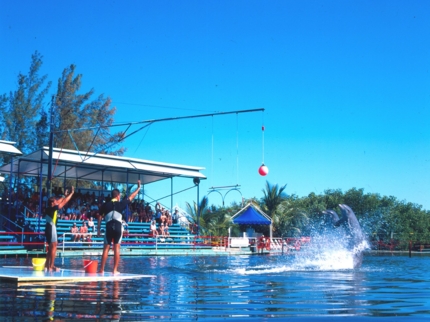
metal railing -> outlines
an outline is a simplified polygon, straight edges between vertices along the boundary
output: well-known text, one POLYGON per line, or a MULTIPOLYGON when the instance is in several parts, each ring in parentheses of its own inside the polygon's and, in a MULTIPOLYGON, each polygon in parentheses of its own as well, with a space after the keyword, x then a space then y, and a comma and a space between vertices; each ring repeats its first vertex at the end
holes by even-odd
POLYGON ((2 215, 0 215, 1 217, 17 227, 17 228, 21 229, 21 234, 18 233, 20 232, 16 232, 12 231, 8 233, 19 235, 17 236, 22 235, 20 236, 21 241, 21 245, 23 245, 24 228, 25 227, 23 227, 19 225, 15 222, 2 215))
MULTIPOLYGON (((158 250, 158 245, 167 243, 171 245, 189 245, 193 246, 206 245, 202 242, 200 242, 201 237, 197 239, 195 235, 164 235, 151 236, 148 234, 128 234, 124 235, 121 243, 122 246, 138 246, 144 244, 151 244, 155 245, 155 249, 158 250), (130 239, 134 237, 136 239, 130 239)), ((97 241, 92 238, 104 238, 104 234, 100 235, 96 233, 76 233, 66 232, 62 234, 61 241, 58 242, 62 244, 62 251, 64 252, 66 248, 73 248, 74 245, 77 246, 76 244, 87 245, 89 248, 95 245, 104 245, 104 241, 97 241), (73 237, 77 234, 84 234, 90 238, 90 241, 78 240, 80 241, 73 241, 73 237), (65 240, 69 237, 70 235, 70 240, 65 240)))
POLYGON ((22 214, 25 218, 29 218, 28 213, 30 213, 34 219, 35 217, 36 219, 36 213, 31 210, 25 206, 24 207, 24 212, 22 214))

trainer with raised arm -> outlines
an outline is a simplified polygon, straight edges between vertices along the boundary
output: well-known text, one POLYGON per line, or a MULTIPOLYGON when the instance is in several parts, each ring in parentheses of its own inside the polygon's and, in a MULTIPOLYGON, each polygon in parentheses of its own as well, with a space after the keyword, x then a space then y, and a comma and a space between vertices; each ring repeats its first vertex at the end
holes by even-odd
POLYGON ((48 206, 45 211, 45 218, 46 222, 45 231, 46 242, 48 243, 48 249, 46 259, 45 268, 49 271, 56 271, 57 269, 54 265, 56 254, 58 239, 57 231, 56 227, 58 219, 58 210, 62 209, 72 197, 74 193, 74 188, 72 185, 70 194, 68 194, 66 190, 66 197, 58 199, 55 197, 50 197, 48 200, 48 206))
POLYGON ((98 219, 98 235, 100 235, 101 220, 103 216, 106 224, 105 231, 104 246, 102 256, 101 265, 99 273, 104 273, 104 269, 107 259, 111 244, 113 241, 114 259, 114 263, 113 274, 119 274, 118 268, 120 257, 120 245, 123 234, 123 227, 122 223, 123 217, 122 213, 130 202, 135 198, 139 191, 141 185, 140 180, 137 181, 138 187, 127 199, 121 200, 120 190, 116 189, 112 190, 112 199, 104 204, 101 208, 100 215, 98 219))

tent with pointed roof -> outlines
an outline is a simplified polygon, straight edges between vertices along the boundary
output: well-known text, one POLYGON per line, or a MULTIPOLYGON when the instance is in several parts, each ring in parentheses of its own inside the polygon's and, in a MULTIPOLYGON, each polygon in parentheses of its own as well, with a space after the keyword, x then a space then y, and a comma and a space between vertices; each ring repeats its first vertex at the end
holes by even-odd
POLYGON ((272 219, 266 214, 258 207, 252 203, 248 203, 247 205, 234 215, 232 216, 232 220, 234 224, 245 225, 270 225, 270 238, 272 238, 272 219))

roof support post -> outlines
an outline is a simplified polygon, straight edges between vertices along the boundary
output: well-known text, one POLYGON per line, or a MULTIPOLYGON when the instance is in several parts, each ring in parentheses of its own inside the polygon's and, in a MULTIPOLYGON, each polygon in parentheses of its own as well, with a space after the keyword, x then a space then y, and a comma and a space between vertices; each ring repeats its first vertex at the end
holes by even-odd
POLYGON ((272 228, 273 224, 271 222, 270 227, 270 240, 272 241, 273 236, 272 232, 272 228))
MULTIPOLYGON (((9 186, 8 203, 8 219, 11 220, 11 204, 12 200, 11 199, 12 195, 11 193, 13 181, 12 179, 13 175, 13 156, 11 156, 11 166, 9 178, 9 186)), ((8 226, 10 225, 8 221, 8 226)), ((19 165, 18 168, 19 170, 19 165)))
POLYGON ((198 178, 194 178, 193 181, 197 188, 197 228, 196 233, 197 231, 197 236, 201 235, 200 234, 200 214, 201 208, 200 210, 199 193, 199 187, 200 179, 198 178))
POLYGON ((171 179, 171 199, 170 212, 172 215, 173 211, 173 177, 169 178, 171 179))
POLYGON ((40 176, 39 186, 40 194, 39 205, 38 224, 37 232, 40 233, 40 227, 42 214, 43 208, 43 197, 44 199, 43 192, 42 184, 43 182, 43 149, 41 149, 40 164, 40 173, 39 178, 40 176))
MULTIPOLYGON (((126 193, 125 198, 128 198, 128 191, 129 187, 128 189, 129 179, 129 172, 127 169, 126 184, 126 193)), ((128 219, 129 209, 128 201, 127 203, 126 210, 126 214, 125 219, 126 223, 128 223, 128 219)))
POLYGON ((53 126, 54 128, 53 121, 53 111, 54 101, 54 97, 53 95, 50 110, 50 126, 49 147, 49 151, 47 181, 47 194, 48 200, 51 196, 52 190, 52 171, 53 151, 53 126))
POLYGON ((102 194, 104 198, 107 196, 104 196, 104 168, 102 171, 101 189, 101 193, 99 193, 99 201, 101 196, 102 194))

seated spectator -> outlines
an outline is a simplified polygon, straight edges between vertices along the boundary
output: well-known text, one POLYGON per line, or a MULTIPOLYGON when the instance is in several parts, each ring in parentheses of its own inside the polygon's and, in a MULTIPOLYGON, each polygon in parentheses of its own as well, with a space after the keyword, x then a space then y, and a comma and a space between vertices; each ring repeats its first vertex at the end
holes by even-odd
POLYGON ((71 231, 70 231, 72 234, 72 239, 74 242, 79 241, 80 236, 79 234, 79 230, 75 222, 71 228, 71 231))
POLYGON ((148 219, 147 223, 148 222, 150 221, 154 218, 151 217, 153 217, 153 213, 150 205, 148 204, 150 203, 146 203, 146 205, 144 209, 147 217, 148 219))
POLYGON ((131 222, 139 222, 139 215, 137 211, 134 211, 130 219, 131 222))
POLYGON ((89 220, 88 215, 87 217, 87 212, 83 212, 81 215, 80 220, 85 221, 89 220))
POLYGON ((86 241, 88 238, 88 228, 86 222, 83 222, 83 223, 79 230, 80 236, 81 239, 82 237, 82 241, 86 241))
POLYGON ((143 209, 144 208, 140 209, 138 216, 139 215, 138 219, 139 218, 138 220, 141 222, 148 222, 145 210, 143 209))
POLYGON ((94 211, 98 211, 99 209, 98 204, 96 200, 95 200, 91 203, 90 210, 94 211))
POLYGON ((169 227, 167 223, 168 222, 165 222, 160 225, 160 230, 161 234, 163 237, 170 236, 169 231, 168 232, 169 227))
POLYGON ((95 225, 93 219, 93 217, 90 217, 88 221, 88 228, 89 232, 94 233, 95 231, 95 225))
POLYGON ((154 237, 158 236, 157 226, 155 220, 153 220, 151 221, 150 230, 150 235, 154 236, 154 237))
POLYGON ((176 208, 173 214, 172 215, 172 222, 173 224, 177 224, 179 219, 179 212, 177 208, 176 208))
MULTIPOLYGON (((75 212, 73 212, 69 215, 71 216, 67 219, 72 220, 77 220, 77 216, 75 212)), ((67 217, 67 213, 66 216, 64 217, 67 217)))
POLYGON ((159 223, 164 225, 167 221, 166 211, 163 208, 163 212, 162 210, 160 217, 160 221, 159 223))
POLYGON ((166 211, 166 217, 167 217, 166 221, 168 226, 171 226, 172 224, 172 217, 169 211, 167 209, 166 211))

